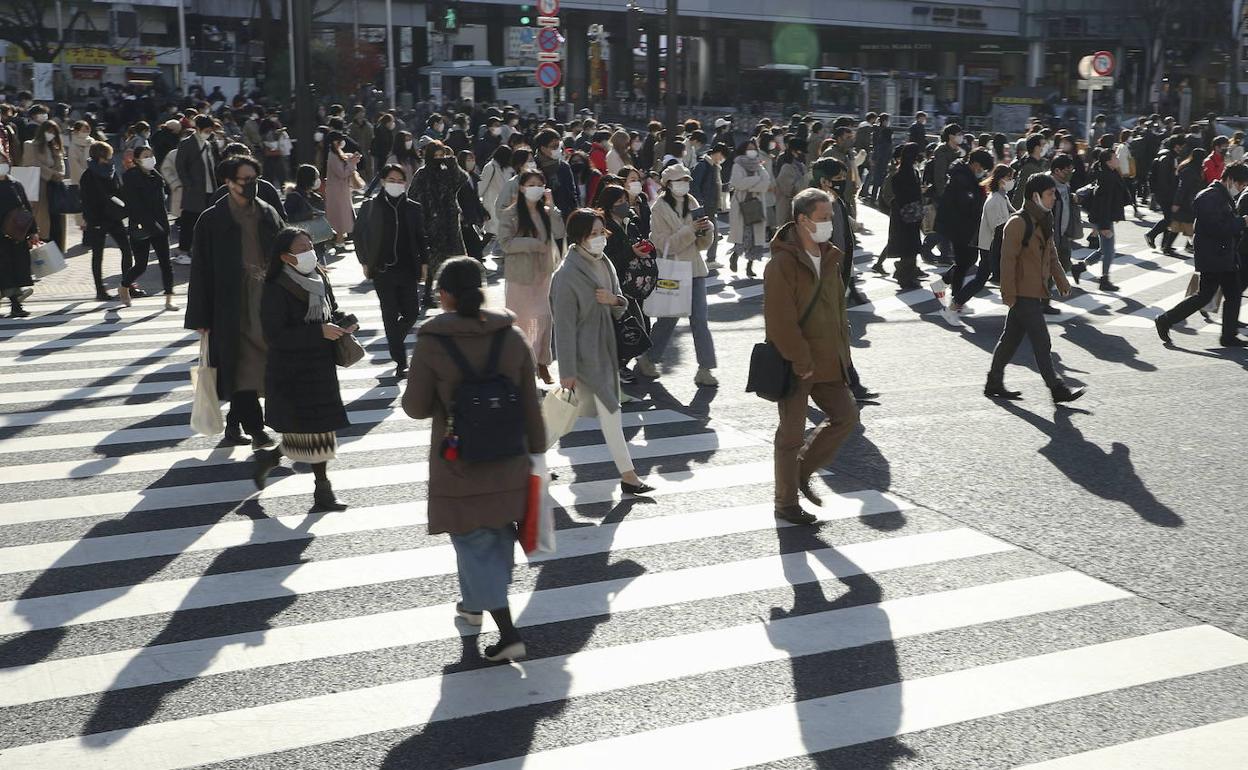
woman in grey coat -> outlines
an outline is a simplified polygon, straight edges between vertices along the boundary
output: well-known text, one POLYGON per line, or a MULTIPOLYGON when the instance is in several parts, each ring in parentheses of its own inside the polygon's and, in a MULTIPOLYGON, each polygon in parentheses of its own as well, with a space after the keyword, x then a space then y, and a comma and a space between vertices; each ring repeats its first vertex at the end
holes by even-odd
POLYGON ((627 304, 613 266, 604 256, 607 239, 603 219, 597 210, 581 208, 574 211, 568 217, 566 233, 570 246, 566 257, 554 276, 551 296, 555 323, 555 343, 561 386, 577 392, 584 410, 597 413, 602 433, 622 479, 621 488, 627 494, 643 494, 655 489, 641 481, 635 472, 622 430, 617 349, 614 323, 624 315, 627 304))

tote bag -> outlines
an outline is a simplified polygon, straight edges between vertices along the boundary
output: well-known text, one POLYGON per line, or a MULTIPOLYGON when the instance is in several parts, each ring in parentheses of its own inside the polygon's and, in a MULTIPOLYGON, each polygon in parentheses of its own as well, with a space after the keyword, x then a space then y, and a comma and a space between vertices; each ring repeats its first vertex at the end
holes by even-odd
POLYGON ((658 269, 658 279, 654 290, 644 301, 644 312, 652 318, 675 317, 688 317, 691 312, 691 302, 693 263, 684 261, 668 259, 665 247, 664 257, 656 261, 658 269))
POLYGON ((62 270, 67 266, 63 255, 56 243, 52 242, 45 242, 31 249, 31 272, 33 277, 42 278, 49 276, 62 270))
POLYGON ((320 244, 331 240, 335 237, 335 233, 326 216, 321 215, 308 220, 292 224, 305 232, 313 244, 320 244))
POLYGON ((200 360, 191 370, 193 397, 190 425, 196 433, 207 436, 213 436, 221 433, 224 427, 224 423, 217 394, 217 368, 210 366, 209 345, 209 336, 207 332, 200 338, 200 360))
POLYGON ((559 387, 547 393, 543 400, 541 409, 545 428, 546 440, 546 448, 550 449, 565 435, 572 430, 580 411, 580 403, 575 391, 559 387))

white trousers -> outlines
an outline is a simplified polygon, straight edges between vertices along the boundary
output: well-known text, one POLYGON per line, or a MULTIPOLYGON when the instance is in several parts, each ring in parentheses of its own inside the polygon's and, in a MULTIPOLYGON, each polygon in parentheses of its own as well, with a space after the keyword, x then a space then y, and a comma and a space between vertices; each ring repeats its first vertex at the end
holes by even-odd
MULTIPOLYGON (((610 411, 596 395, 592 398, 592 407, 599 421, 604 440, 607 445, 618 472, 622 474, 633 471, 634 468, 622 428, 622 409, 617 405, 615 412, 610 411)), ((584 402, 582 413, 589 417, 590 404, 584 402)))

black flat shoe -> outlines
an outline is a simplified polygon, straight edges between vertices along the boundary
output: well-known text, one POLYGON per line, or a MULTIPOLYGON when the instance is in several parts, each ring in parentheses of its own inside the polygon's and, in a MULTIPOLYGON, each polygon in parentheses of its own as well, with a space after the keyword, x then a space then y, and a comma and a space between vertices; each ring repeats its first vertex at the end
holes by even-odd
POLYGON ((1238 337, 1232 337, 1230 338, 1221 338, 1219 344, 1220 347, 1227 348, 1243 348, 1248 347, 1248 341, 1238 337))
POLYGON ((1155 327, 1158 335, 1165 344, 1172 344, 1172 340, 1170 336, 1170 332, 1171 324, 1163 317, 1159 317, 1155 319, 1155 327))
POLYGON ((754 270, 753 265, 753 261, 749 261, 746 268, 745 275, 749 278, 756 278, 757 276, 754 270))
POLYGON ((800 525, 811 525, 818 521, 815 515, 805 511, 796 505, 777 508, 774 513, 775 517, 793 524, 800 525))
POLYGON ((1082 388, 1072 390, 1064 386, 1052 390, 1052 399, 1055 404, 1059 404, 1072 402, 1080 398, 1086 393, 1086 389, 1082 388))
POLYGON ((407 378, 408 371, 407 367, 402 365, 396 366, 395 375, 396 378, 401 380, 407 378))
POLYGON ((1145 239, 1150 249, 1156 249, 1156 236, 1146 234, 1145 239))
POLYGON ((274 446, 276 442, 265 431, 261 430, 251 435, 251 442, 252 448, 257 450, 270 448, 274 446))
POLYGON ((729 268, 731 272, 737 272, 739 266, 738 257, 736 256, 731 256, 729 262, 729 268))
POLYGON ((108 302, 117 301, 117 295, 109 294, 106 290, 100 289, 96 291, 95 300, 99 302, 108 302))
POLYGON ((993 398, 998 398, 1008 400, 1020 400, 1022 394, 1018 391, 1014 391, 1006 389, 1003 384, 987 384, 984 389, 983 392, 986 397, 993 398))
POLYGON ((637 496, 646 494, 655 491, 654 487, 643 482, 636 485, 621 481, 621 489, 625 494, 637 496))
POLYGON ((1119 287, 1111 282, 1108 278, 1101 278, 1098 283, 1099 290, 1107 292, 1115 292, 1119 291, 1119 287))
POLYGON ((137 286, 129 287, 129 293, 132 298, 141 298, 149 296, 148 292, 137 286))
POLYGON ((1081 277, 1086 270, 1086 265, 1081 263, 1077 263, 1071 266, 1071 273, 1076 284, 1080 282, 1081 277))
POLYGON ((1059 315, 1062 311, 1053 306, 1051 303, 1045 303, 1043 306, 1043 313, 1047 315, 1059 315))
POLYGON ((242 433, 241 427, 235 426, 227 426, 224 431, 221 444, 229 444, 241 446, 251 444, 251 439, 242 433))

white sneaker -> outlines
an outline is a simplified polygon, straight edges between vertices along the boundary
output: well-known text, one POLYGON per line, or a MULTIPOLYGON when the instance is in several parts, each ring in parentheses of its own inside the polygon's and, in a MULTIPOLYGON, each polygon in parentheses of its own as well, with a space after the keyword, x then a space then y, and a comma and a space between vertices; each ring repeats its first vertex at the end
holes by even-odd
POLYGON ((718 269, 722 267, 721 263, 715 260, 711 260, 706 262, 707 269, 718 269))
POLYGON ((945 321, 952 326, 959 327, 965 326, 964 324, 958 315, 957 311, 947 307, 941 310, 940 314, 945 321))
POLYGON ((171 258, 171 261, 176 264, 183 265, 188 265, 192 264, 192 260, 189 254, 184 252, 180 252, 171 258))

